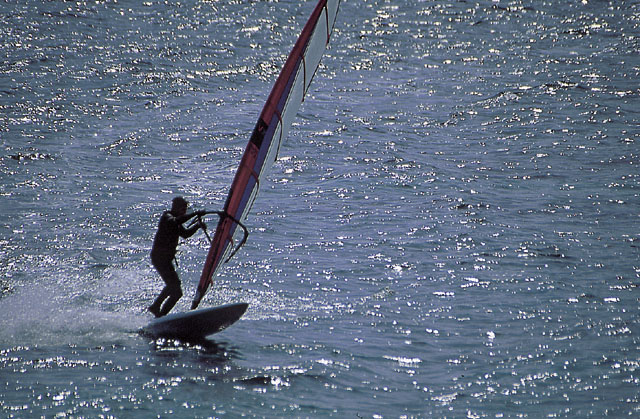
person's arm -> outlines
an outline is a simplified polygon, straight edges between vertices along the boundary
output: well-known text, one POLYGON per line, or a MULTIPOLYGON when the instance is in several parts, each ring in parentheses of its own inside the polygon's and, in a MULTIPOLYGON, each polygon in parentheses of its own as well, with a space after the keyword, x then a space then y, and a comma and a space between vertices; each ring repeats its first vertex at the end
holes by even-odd
POLYGON ((186 239, 187 238, 191 237, 200 227, 200 223, 196 223, 191 227, 187 229, 185 229, 181 224, 179 228, 180 228, 179 233, 181 237, 186 239))
POLYGON ((197 212, 188 213, 184 215, 179 217, 175 217, 175 219, 178 224, 182 224, 194 217, 194 216, 199 215, 201 216, 204 215, 205 211, 195 211, 197 212))
POLYGON ((190 219, 195 216, 200 216, 204 215, 205 211, 197 211, 190 214, 185 214, 184 216, 175 218, 178 222, 181 219, 186 217, 186 219, 179 224, 179 235, 183 238, 188 238, 192 236, 200 228, 207 228, 200 220, 191 227, 187 229, 182 226, 182 224, 190 219))

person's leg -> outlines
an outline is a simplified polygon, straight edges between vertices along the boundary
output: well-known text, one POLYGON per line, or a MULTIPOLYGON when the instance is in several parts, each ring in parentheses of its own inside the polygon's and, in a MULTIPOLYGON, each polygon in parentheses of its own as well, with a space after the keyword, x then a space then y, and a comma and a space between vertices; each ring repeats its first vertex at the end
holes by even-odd
POLYGON ((166 288, 169 296, 162 306, 160 313, 160 317, 168 314, 182 296, 181 284, 177 274, 174 270, 175 275, 172 279, 170 283, 168 281, 166 288))
POLYGON ((160 317, 160 308, 165 299, 169 296, 168 288, 165 284, 165 286, 161 292, 155 300, 152 305, 148 307, 148 311, 150 311, 156 317, 160 317))
POLYGON ((156 263, 159 261, 154 261, 154 266, 162 278, 166 285, 154 302, 148 309, 152 313, 157 317, 160 317, 168 313, 182 296, 181 286, 179 278, 171 262, 167 263, 156 263), (164 307, 161 307, 165 301, 164 307), (165 302, 168 297, 170 299, 165 302))

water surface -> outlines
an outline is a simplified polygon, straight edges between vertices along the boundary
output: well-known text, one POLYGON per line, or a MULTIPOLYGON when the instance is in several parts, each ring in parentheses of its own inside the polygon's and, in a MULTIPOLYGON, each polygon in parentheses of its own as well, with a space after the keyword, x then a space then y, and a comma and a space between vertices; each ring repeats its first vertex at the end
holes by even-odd
MULTIPOLYGON (((314 3, 309 1, 233 2, 188 0, 180 2, 5 2, 0 8, 0 139, 0 207, 4 216, 0 229, 0 411, 7 417, 60 416, 144 417, 177 414, 195 417, 248 416, 569 417, 634 415, 638 412, 640 237, 637 227, 640 215, 639 4, 625 1, 540 2, 504 1, 451 2, 343 1, 333 37, 311 89, 247 223, 251 231, 249 242, 222 272, 203 305, 249 301, 249 311, 238 324, 204 342, 152 341, 136 332, 151 319, 145 310, 162 286, 147 257, 159 215, 179 193, 199 208, 221 209, 242 152, 267 94, 314 3)), ((179 269, 186 295, 177 310, 187 310, 207 251, 206 239, 199 235, 180 245, 179 269)))

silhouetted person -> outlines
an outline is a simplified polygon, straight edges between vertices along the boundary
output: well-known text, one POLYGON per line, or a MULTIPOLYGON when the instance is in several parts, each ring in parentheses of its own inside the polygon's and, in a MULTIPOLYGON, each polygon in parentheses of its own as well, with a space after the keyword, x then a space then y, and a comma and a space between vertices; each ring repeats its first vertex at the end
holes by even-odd
POLYGON ((197 215, 204 215, 205 211, 187 213, 188 202, 183 197, 175 197, 172 202, 172 210, 163 212, 159 222, 158 229, 155 236, 151 253, 151 259, 154 266, 166 284, 162 291, 148 310, 157 317, 166 316, 182 296, 181 283, 173 264, 175 258, 179 237, 189 238, 200 228, 206 229, 205 225, 199 222, 187 229, 182 224, 197 215))

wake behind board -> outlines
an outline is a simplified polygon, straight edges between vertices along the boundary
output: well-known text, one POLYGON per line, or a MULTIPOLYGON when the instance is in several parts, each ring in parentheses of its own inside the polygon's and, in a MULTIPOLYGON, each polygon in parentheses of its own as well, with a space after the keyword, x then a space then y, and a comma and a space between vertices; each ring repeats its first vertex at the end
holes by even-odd
POLYGON ((142 333, 157 337, 174 338, 192 340, 205 338, 207 336, 221 331, 233 324, 244 314, 248 306, 248 303, 235 303, 209 308, 189 311, 189 312, 170 314, 163 317, 152 320, 146 327, 142 329, 142 333))

